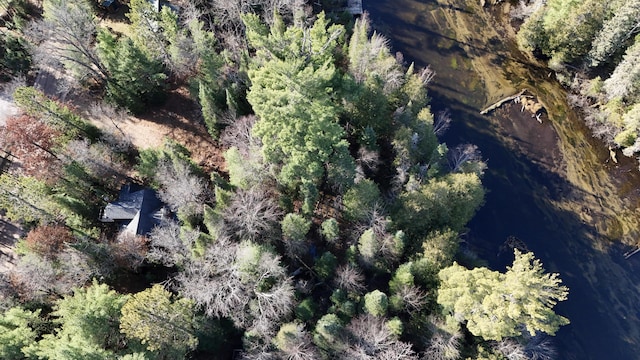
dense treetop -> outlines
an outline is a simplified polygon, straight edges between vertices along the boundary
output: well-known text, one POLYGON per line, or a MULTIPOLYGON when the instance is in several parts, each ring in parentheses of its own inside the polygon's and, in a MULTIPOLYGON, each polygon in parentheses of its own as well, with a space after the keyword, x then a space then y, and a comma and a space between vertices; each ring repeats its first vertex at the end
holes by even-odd
MULTIPOLYGON (((439 139, 451 120, 446 111, 434 116, 429 105, 427 87, 434 74, 429 68, 418 70, 391 54, 387 39, 371 30, 366 15, 356 20, 337 12, 320 12, 301 1, 184 1, 157 11, 145 0, 123 2, 124 25, 118 32, 103 25, 91 1, 44 0, 41 16, 22 0, 2 0, 2 43, 12 44, 0 53, 1 79, 53 70, 64 75, 55 89, 36 90, 31 79, 12 81, 7 94, 22 110, 1 128, 0 147, 13 154, 12 163, 0 176, 0 208, 29 232, 15 247, 19 256, 15 268, 1 275, 0 356, 7 359, 139 359, 230 358, 235 350, 242 359, 503 359, 516 350, 534 359, 540 352, 541 336, 552 333, 569 321, 553 312, 553 306, 568 295, 556 274, 546 274, 532 254, 515 253, 514 264, 503 274, 481 267, 470 253, 459 249, 460 234, 485 199, 481 180, 486 166, 477 147, 466 143, 451 149, 439 139), (199 166, 183 143, 168 138, 159 148, 136 149, 119 127, 126 114, 146 114, 161 107, 170 88, 185 88, 200 111, 187 117, 193 127, 204 126, 225 157, 218 171, 199 166), (165 205, 161 224, 139 236, 118 226, 98 222, 102 207, 115 199, 121 185, 132 182, 152 187, 165 205), (115 124, 113 131, 92 125, 97 117, 107 117, 115 124)), ((558 52, 566 42, 554 40, 547 51, 558 52)), ((622 98, 637 91, 631 84, 622 98)))

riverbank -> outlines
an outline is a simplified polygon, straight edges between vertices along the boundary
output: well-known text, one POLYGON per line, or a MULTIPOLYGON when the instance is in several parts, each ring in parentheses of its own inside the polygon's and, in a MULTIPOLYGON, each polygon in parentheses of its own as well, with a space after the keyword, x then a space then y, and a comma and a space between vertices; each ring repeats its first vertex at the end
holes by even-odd
POLYGON ((560 330, 555 340, 562 359, 631 359, 640 351, 640 322, 636 306, 640 301, 640 255, 625 260, 623 254, 637 242, 640 216, 637 211, 640 178, 634 168, 619 155, 619 164, 613 163, 605 146, 595 139, 579 117, 567 104, 565 91, 553 78, 546 67, 518 51, 514 40, 515 32, 508 24, 501 7, 492 8, 490 12, 475 1, 450 0, 430 1, 399 0, 391 4, 381 0, 365 3, 378 30, 387 35, 396 49, 421 66, 430 65, 437 74, 431 90, 433 111, 450 108, 454 122, 446 140, 451 148, 462 141, 477 144, 490 166, 483 181, 488 190, 487 202, 471 223, 467 242, 497 269, 512 261, 500 249, 511 235, 520 239, 540 258, 549 271, 558 272, 570 289, 569 300, 558 305, 558 312, 571 320, 572 324, 560 330), (548 112, 542 124, 520 112, 517 106, 506 106, 484 117, 478 113, 487 106, 524 88, 534 93, 548 112))

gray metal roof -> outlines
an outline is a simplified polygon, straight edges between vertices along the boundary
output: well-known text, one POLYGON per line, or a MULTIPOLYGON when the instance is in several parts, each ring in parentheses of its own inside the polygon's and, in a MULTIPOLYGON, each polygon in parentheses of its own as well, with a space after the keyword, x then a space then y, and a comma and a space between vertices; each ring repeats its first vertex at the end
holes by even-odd
POLYGON ((139 235, 145 235, 154 227, 160 223, 164 213, 162 209, 164 205, 159 199, 155 191, 147 188, 141 188, 132 184, 124 185, 121 190, 117 201, 109 203, 104 209, 99 220, 103 222, 121 222, 126 225, 126 230, 139 235))

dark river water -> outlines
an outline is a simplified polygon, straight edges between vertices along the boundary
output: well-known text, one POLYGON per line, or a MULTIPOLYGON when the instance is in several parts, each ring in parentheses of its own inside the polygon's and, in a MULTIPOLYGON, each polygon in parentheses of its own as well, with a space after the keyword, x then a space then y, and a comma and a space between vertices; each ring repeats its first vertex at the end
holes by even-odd
MULTIPOLYGON (((429 0, 364 1, 365 10, 369 12, 375 28, 390 38, 393 49, 402 52, 406 61, 415 61, 418 66, 430 65, 438 73, 430 91, 434 113, 448 107, 455 122, 444 139, 450 147, 458 143, 472 143, 478 145, 489 167, 482 181, 488 191, 486 202, 469 225, 470 230, 464 241, 493 267, 501 270, 512 261, 512 250, 502 250, 508 237, 516 237, 542 261, 547 271, 558 272, 566 285, 570 288, 569 299, 556 307, 556 312, 570 319, 571 324, 560 329, 553 340, 561 359, 640 359, 640 270, 640 254, 625 261, 622 254, 630 248, 621 245, 616 236, 621 234, 614 216, 605 215, 598 217, 597 213, 616 213, 611 204, 624 202, 613 190, 595 191, 578 185, 596 183, 598 176, 588 178, 593 172, 607 170, 607 151, 591 140, 574 113, 562 106, 563 98, 556 94, 555 99, 560 105, 554 105, 542 126, 532 119, 524 125, 510 120, 511 113, 503 110, 492 116, 479 116, 480 109, 496 100, 501 87, 537 84, 547 80, 550 89, 558 86, 538 73, 545 69, 531 69, 531 80, 526 73, 504 70, 515 61, 509 59, 509 48, 500 37, 474 38, 474 34, 494 26, 478 14, 479 6, 472 7, 463 1, 443 0, 439 3, 429 0), (504 54, 490 58, 489 64, 498 75, 481 76, 483 63, 471 60, 493 54, 504 54), (475 23, 462 31, 451 24, 460 24, 461 18, 475 23), (569 157, 574 153, 566 149, 581 149, 585 151, 578 161, 569 157), (575 139, 556 134, 575 132, 575 139), (587 156, 592 156, 594 160, 585 168, 587 156), (561 143, 561 139, 571 142, 571 146, 561 143)), ((638 216, 635 206, 630 204, 626 210, 628 217, 638 216)))

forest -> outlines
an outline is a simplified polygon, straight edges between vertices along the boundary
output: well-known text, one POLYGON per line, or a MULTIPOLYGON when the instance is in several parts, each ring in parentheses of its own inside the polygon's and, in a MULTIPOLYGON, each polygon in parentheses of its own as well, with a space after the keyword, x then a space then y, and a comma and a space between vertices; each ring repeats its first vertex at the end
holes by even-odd
MULTIPOLYGON (((549 338, 570 321, 553 310, 570 292, 556 273, 547 273, 533 253, 514 250, 513 263, 503 272, 492 270, 463 243, 466 226, 485 199, 482 177, 488 165, 474 144, 445 144, 441 139, 453 120, 447 111, 431 112, 428 87, 436 74, 428 67, 420 69, 392 51, 389 41, 374 30, 366 14, 356 18, 344 11, 342 1, 266 0, 187 0, 157 3, 140 0, 95 2, 91 0, 0 0, 0 98, 19 109, 0 128, 0 206, 6 219, 21 225, 25 232, 15 245, 16 262, 0 271, 0 359, 448 359, 554 359, 557 355, 549 338), (188 115, 189 129, 203 128, 209 141, 222 155, 219 161, 196 160, 194 144, 167 135, 161 146, 138 148, 124 129, 127 118, 146 116, 165 106, 178 87, 199 110, 188 115), (139 208, 129 224, 113 221, 134 202, 139 208), (142 215, 144 204, 162 203, 153 214, 142 215)), ((634 80, 609 94, 616 71, 632 72, 635 28, 629 25, 619 47, 591 51, 613 39, 601 34, 629 2, 602 3, 601 23, 585 22, 595 36, 580 51, 574 41, 555 39, 568 33, 552 28, 560 17, 568 30, 576 28, 571 22, 598 16, 576 1, 548 1, 521 5, 520 45, 550 59, 550 67, 583 87, 601 84, 597 93, 575 93, 595 115, 618 111, 618 121, 606 120, 607 137, 629 152, 638 130, 630 121, 640 93, 640 67, 634 80), (588 77, 611 70, 607 78, 588 77), (570 17, 578 7, 584 16, 570 17)), ((627 15, 625 24, 640 17, 627 15)))

